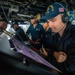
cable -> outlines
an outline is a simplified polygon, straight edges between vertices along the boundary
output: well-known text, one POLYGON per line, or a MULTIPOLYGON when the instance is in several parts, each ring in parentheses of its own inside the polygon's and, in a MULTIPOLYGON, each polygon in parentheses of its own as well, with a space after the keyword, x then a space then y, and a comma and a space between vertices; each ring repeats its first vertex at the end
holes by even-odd
MULTIPOLYGON (((37 60, 39 60, 35 57, 35 53, 33 52, 36 52, 32 50, 31 52, 31 48, 29 51, 28 49, 29 47, 26 45, 25 44, 24 42, 18 33, 16 31, 16 33, 19 37, 22 42, 21 43, 25 46, 27 47, 28 52, 37 60)), ((6 30, 4 30, 4 33, 8 35, 13 38, 15 34, 13 34, 9 32, 6 30)), ((17 44, 16 46, 17 48, 21 49, 17 44)))
POLYGON ((28 51, 37 61, 39 60, 35 57, 35 53, 33 52, 36 52, 32 50, 31 52, 31 48, 29 51, 28 49, 29 47, 26 45, 25 44, 24 42, 18 33, 17 34, 21 40, 22 42, 21 43, 25 46, 26 46, 28 51))
POLYGON ((1 7, 5 17, 7 20, 8 22, 8 19, 3 8, 2 4, 1 3, 1 7))
MULTIPOLYGON (((10 36, 11 37, 13 37, 14 34, 11 33, 6 30, 4 30, 4 33, 10 36)), ((23 45, 24 45, 28 48, 27 44, 26 46, 24 42, 18 33, 16 31, 16 33, 19 37, 21 40, 23 45)), ((2 5, 1 3, 1 7, 5 16, 5 17, 7 20, 9 22, 4 10, 2 5)), ((35 58, 35 57, 31 52, 33 51, 27 51, 31 53, 30 54, 37 60, 37 58, 35 58)), ((33 45, 32 47, 34 48, 33 45)))
MULTIPOLYGON (((6 30, 4 30, 4 34, 5 33, 11 37, 14 35, 12 34, 6 30)), ((5 17, 7 20, 8 22, 8 19, 3 8, 2 4, 1 3, 1 7, 5 16, 5 17)), ((16 33, 19 37, 23 43, 24 44, 25 44, 22 39, 18 33, 16 33)), ((11 24, 11 23, 10 22, 10 24, 11 24)))

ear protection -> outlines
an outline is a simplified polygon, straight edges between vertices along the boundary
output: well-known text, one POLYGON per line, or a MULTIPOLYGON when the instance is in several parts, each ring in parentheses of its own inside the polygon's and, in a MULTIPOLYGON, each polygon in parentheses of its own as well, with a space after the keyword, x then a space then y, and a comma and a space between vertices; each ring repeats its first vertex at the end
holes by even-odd
POLYGON ((65 3, 66 4, 66 8, 62 5, 63 3, 62 2, 60 3, 56 2, 56 4, 58 4, 63 8, 64 8, 66 12, 62 17, 62 21, 63 23, 67 23, 69 20, 69 16, 67 15, 68 9, 67 8, 67 4, 65 3), (62 3, 62 4, 61 5, 61 3, 62 3))

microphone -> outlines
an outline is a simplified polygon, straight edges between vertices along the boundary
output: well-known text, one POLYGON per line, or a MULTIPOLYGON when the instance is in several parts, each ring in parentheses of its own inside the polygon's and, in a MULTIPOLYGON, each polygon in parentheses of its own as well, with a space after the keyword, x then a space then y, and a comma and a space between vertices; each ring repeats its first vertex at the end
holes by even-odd
POLYGON ((64 28, 66 25, 63 25, 62 28, 60 27, 59 31, 56 32, 61 32, 64 28))
POLYGON ((65 28, 66 25, 63 25, 62 28, 61 26, 57 32, 52 32, 52 35, 56 35, 54 34, 59 33, 65 28))
POLYGON ((3 32, 11 37, 12 37, 16 34, 13 34, 10 32, 6 30, 3 30, 3 32))

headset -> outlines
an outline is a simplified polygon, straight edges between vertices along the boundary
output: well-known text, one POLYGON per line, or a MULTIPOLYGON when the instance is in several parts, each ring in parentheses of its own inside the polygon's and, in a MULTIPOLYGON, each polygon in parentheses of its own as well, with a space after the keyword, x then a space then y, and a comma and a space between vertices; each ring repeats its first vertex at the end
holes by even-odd
POLYGON ((63 5, 62 6, 63 2, 57 3, 59 2, 55 2, 55 4, 57 4, 64 8, 66 12, 62 17, 62 21, 63 23, 67 23, 69 20, 69 16, 67 15, 68 9, 67 4, 65 2, 66 5, 66 9, 63 5), (61 3, 62 3, 62 4, 61 5, 61 3))

